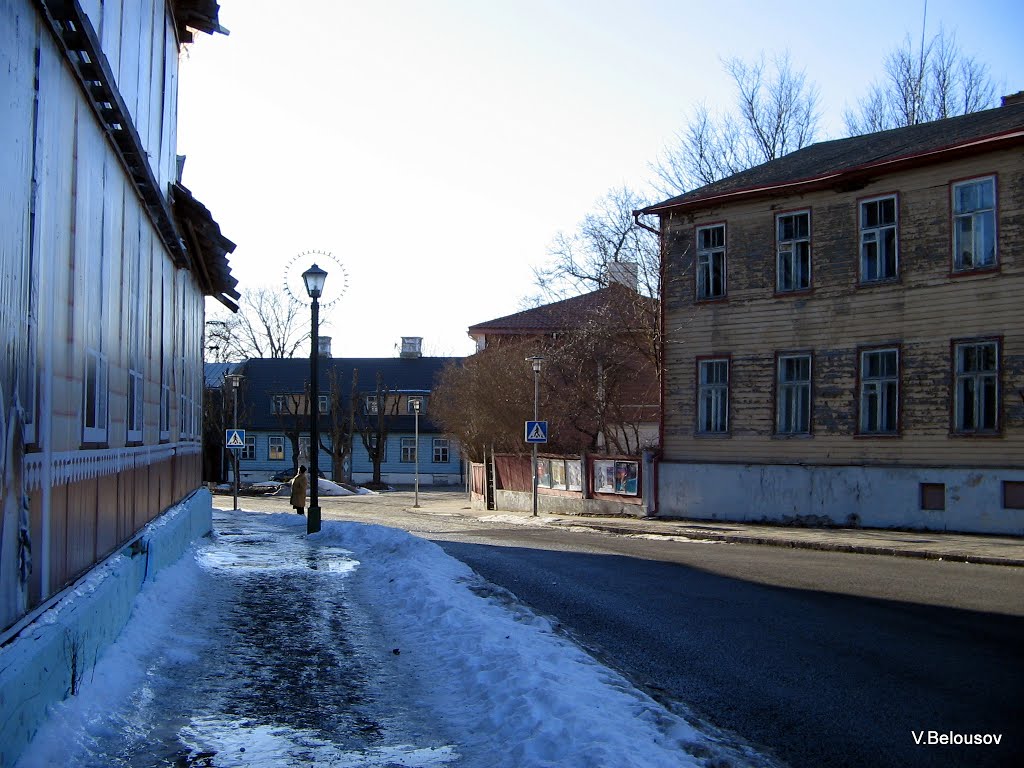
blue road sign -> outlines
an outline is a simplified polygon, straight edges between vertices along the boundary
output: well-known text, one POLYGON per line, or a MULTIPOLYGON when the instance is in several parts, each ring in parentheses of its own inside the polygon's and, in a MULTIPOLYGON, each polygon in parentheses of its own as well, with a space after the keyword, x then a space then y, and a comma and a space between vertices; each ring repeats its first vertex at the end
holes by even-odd
POLYGON ((234 449, 244 448, 245 444, 245 429, 230 429, 226 431, 226 447, 234 449))
POLYGON ((525 421, 525 439, 528 444, 533 443, 546 443, 548 439, 548 421, 525 421))

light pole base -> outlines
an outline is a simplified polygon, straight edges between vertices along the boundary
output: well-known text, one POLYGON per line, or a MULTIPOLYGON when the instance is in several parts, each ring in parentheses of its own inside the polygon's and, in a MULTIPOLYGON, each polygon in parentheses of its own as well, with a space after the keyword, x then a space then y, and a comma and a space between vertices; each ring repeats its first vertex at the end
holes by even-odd
POLYGON ((318 506, 310 506, 307 515, 307 534, 311 534, 319 532, 321 529, 321 508, 318 506))

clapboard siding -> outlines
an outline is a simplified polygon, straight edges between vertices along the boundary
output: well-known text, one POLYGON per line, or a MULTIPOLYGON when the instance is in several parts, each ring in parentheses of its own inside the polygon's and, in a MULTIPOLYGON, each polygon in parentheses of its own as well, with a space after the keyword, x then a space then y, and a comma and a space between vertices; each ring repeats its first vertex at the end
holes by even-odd
POLYGON ((1024 259, 1024 151, 1012 149, 883 176, 856 190, 814 192, 706 208, 695 213, 663 215, 666 248, 665 315, 666 330, 663 453, 667 460, 715 462, 1019 467, 1024 465, 1024 259), (1001 343, 1001 433, 995 436, 967 437, 952 434, 952 340, 996 337, 1001 343), (952 276, 951 182, 988 174, 997 177, 998 270, 952 276), (895 437, 857 436, 858 349, 891 344, 900 349, 900 435, 895 437), (890 194, 898 200, 899 276, 893 283, 859 285, 858 201, 890 194), (776 354, 784 351, 812 354, 812 436, 784 437, 774 435, 776 354), (810 211, 812 267, 811 290, 798 294, 776 294, 774 221, 778 211, 810 211), (718 355, 730 357, 730 433, 722 438, 696 435, 697 358, 718 355), (701 225, 726 222, 727 298, 705 303, 696 302, 694 229, 701 225))

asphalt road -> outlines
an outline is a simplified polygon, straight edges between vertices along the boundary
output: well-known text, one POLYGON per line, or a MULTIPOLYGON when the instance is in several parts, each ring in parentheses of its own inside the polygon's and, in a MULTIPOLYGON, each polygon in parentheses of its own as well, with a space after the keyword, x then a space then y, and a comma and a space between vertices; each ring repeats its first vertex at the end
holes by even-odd
POLYGON ((509 590, 536 611, 556 618, 565 630, 600 658, 666 702, 682 702, 699 716, 793 766, 1024 766, 1024 569, 730 544, 653 540, 403 513, 394 500, 385 505, 335 505, 324 514, 396 525, 432 539, 494 583, 509 590), (949 734, 1000 735, 1000 746, 927 745, 949 734))

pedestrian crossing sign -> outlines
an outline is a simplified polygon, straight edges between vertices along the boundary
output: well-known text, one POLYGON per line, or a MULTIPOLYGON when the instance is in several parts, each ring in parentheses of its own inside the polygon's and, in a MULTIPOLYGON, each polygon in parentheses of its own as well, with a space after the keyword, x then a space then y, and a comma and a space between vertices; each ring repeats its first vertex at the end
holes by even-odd
POLYGON ((546 443, 548 439, 548 421, 526 421, 525 426, 525 439, 527 443, 546 443))
POLYGON ((229 448, 244 448, 245 444, 245 429, 230 429, 226 431, 226 446, 229 448))

